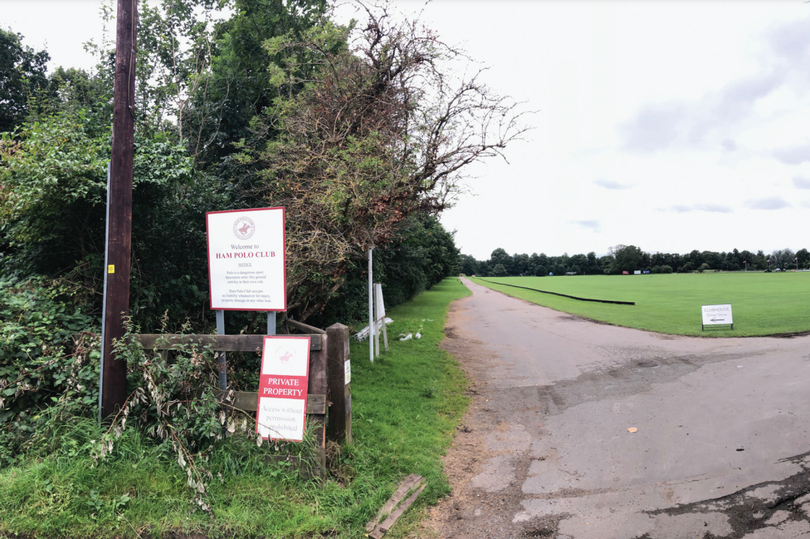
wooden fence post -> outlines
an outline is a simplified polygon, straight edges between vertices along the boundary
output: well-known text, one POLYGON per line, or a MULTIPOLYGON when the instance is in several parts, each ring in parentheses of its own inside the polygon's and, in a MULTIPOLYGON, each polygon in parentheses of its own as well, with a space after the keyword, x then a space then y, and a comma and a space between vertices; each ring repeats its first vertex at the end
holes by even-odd
POLYGON ((346 379, 346 375, 349 370, 350 351, 349 340, 349 327, 336 323, 326 329, 327 335, 327 374, 328 378, 327 401, 331 403, 328 408, 327 439, 339 443, 344 442, 352 443, 351 390, 350 384, 346 379))
MULTIPOLYGON (((308 394, 327 394, 327 357, 328 335, 321 335, 322 348, 317 351, 311 351, 310 356, 309 379, 308 394)), ((326 468, 326 454, 325 450, 326 440, 325 425, 326 427, 326 410, 321 414, 312 414, 308 416, 308 420, 311 424, 306 428, 315 430, 314 431, 319 454, 318 457, 320 469, 315 471, 317 475, 322 475, 326 468)))

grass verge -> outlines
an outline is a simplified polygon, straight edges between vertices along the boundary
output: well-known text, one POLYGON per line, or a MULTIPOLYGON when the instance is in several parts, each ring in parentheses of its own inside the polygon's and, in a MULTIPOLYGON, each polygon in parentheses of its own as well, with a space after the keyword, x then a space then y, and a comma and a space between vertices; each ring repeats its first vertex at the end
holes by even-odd
POLYGON ((89 442, 101 435, 93 420, 74 417, 54 418, 62 422, 57 439, 48 441, 48 451, 35 451, 18 465, 0 470, 0 536, 121 538, 172 537, 200 534, 213 538, 237 536, 287 538, 319 537, 360 538, 366 534, 363 528, 407 474, 416 473, 426 477, 428 485, 417 503, 388 535, 394 539, 410 534, 417 526, 425 508, 450 491, 440 463, 469 400, 464 395, 467 380, 454 360, 439 347, 450 301, 470 294, 457 278, 451 278, 388 314, 396 321, 388 327, 391 351, 370 363, 367 343, 351 343, 354 443, 340 448, 333 459, 333 475, 326 481, 306 479, 284 461, 269 462, 261 451, 236 450, 226 438, 212 455, 209 468, 216 474, 208 489, 214 506, 211 515, 195 508, 185 475, 170 453, 158 449, 152 441, 133 429, 126 431, 110 457, 95 463, 89 454, 89 442), (398 341, 398 334, 420 332, 423 338, 398 341))
POLYGON ((810 311, 806 307, 810 300, 810 272, 784 273, 736 272, 725 273, 612 276, 533 277, 487 278, 488 283, 476 278, 477 283, 519 298, 557 310, 617 325, 671 334, 717 337, 760 336, 810 332, 810 311), (706 332, 701 329, 701 305, 731 303, 733 312, 734 329, 724 326, 707 327, 706 332), (585 302, 491 283, 500 282, 588 298, 636 302, 634 306, 585 302))

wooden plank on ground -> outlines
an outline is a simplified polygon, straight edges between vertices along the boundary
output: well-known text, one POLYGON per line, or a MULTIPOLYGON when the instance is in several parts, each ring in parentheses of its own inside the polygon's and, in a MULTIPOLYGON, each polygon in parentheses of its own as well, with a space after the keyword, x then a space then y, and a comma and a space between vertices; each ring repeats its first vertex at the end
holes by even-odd
POLYGON ((394 510, 402 501, 410 491, 424 482, 424 478, 416 474, 411 474, 403 481, 399 487, 391 497, 378 512, 373 519, 368 522, 365 528, 367 532, 371 532, 377 528, 381 520, 387 515, 391 514, 394 510))
POLYGON ((381 539, 390 529, 402 514, 412 505, 419 495, 425 488, 427 486, 424 482, 416 491, 401 504, 399 506, 396 510, 387 517, 383 523, 382 523, 369 534, 369 537, 373 539, 381 539))

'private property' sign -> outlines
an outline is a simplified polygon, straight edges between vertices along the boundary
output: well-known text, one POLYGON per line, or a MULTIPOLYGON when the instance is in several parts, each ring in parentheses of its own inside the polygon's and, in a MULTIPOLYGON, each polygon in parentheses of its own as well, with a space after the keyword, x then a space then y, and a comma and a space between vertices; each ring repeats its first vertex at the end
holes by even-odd
POLYGON ((285 311, 287 307, 286 295, 285 246, 284 208, 262 208, 256 209, 210 212, 206 214, 211 310, 279 311, 285 311))
POLYGON ((731 325, 731 329, 733 329, 732 307, 731 304, 721 304, 719 305, 706 305, 702 306, 702 323, 704 330, 706 325, 731 325))
POLYGON ((263 342, 262 361, 257 412, 257 432, 265 439, 279 439, 299 442, 303 440, 307 400, 310 344, 310 336, 266 336, 263 342))

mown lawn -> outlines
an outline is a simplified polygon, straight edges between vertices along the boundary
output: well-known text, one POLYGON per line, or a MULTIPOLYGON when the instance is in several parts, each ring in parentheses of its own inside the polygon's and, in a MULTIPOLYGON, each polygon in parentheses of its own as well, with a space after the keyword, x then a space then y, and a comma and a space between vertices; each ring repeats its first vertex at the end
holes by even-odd
POLYGON ((763 273, 759 272, 652 275, 525 277, 475 279, 478 283, 517 297, 558 310, 617 325, 671 334, 711 336, 758 336, 810 331, 810 272, 763 273), (718 326, 701 331, 701 305, 731 303, 733 312, 734 329, 718 326), (506 286, 498 286, 495 282, 515 285, 587 298, 636 302, 635 306, 606 304, 580 301, 506 286))
POLYGON ((441 461, 468 402, 464 373, 450 355, 439 348, 449 303, 470 293, 457 278, 448 279, 388 314, 396 321, 388 327, 391 350, 373 363, 369 362, 367 343, 353 341, 351 348, 354 444, 341 446, 332 459, 332 472, 327 481, 308 479, 283 462, 266 460, 266 452, 235 452, 226 439, 211 456, 209 466, 215 473, 207 489, 213 510, 210 515, 196 508, 184 474, 171 451, 159 450, 151 440, 133 429, 127 429, 109 458, 96 462, 89 456, 90 441, 101 435, 93 419, 61 417, 48 446, 15 466, 0 469, 0 537, 25 536, 43 538, 75 537, 112 538, 176 537, 180 534, 200 534, 208 537, 275 538, 321 537, 364 538, 364 525, 384 503, 405 476, 414 472, 427 478, 427 489, 387 536, 395 539, 414 531, 426 506, 449 492, 441 461), (399 341, 398 334, 420 331, 423 338, 399 341))

